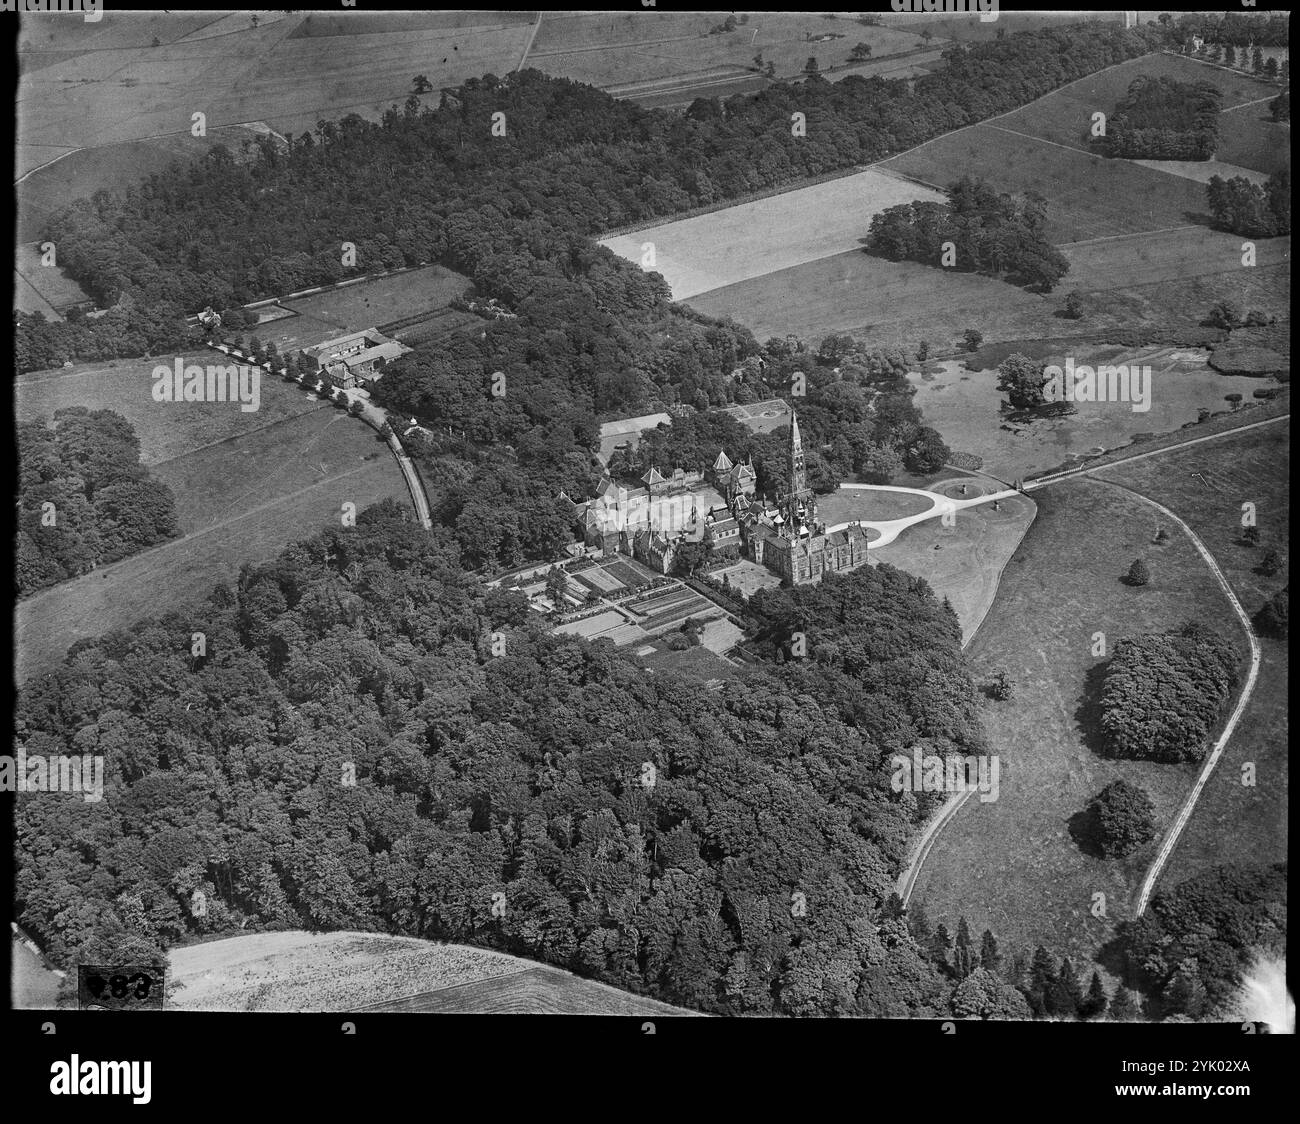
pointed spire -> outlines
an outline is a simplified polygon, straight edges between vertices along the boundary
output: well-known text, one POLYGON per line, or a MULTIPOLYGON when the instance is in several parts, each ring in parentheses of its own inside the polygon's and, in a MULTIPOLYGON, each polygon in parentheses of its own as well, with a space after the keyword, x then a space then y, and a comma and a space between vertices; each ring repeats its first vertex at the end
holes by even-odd
POLYGON ((715 472, 722 473, 730 471, 734 467, 726 455, 724 450, 720 450, 713 467, 715 472))
POLYGON ((656 468, 652 465, 648 471, 641 479, 649 488, 656 484, 665 482, 665 478, 660 474, 656 468))

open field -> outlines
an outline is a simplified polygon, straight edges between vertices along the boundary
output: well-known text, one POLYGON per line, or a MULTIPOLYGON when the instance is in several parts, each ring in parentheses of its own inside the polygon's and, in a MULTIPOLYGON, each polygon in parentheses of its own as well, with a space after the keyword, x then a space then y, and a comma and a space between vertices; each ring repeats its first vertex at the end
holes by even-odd
MULTIPOLYGON (((1256 80, 1246 75, 1227 71, 1174 55, 1158 53, 1131 60, 1079 80, 997 120, 997 124, 1012 131, 1082 150, 1088 150, 1093 113, 1100 112, 1110 115, 1126 95, 1130 84, 1139 77, 1168 77, 1181 82, 1209 82, 1221 91, 1224 110, 1278 94, 1279 87, 1256 80)), ((1230 132, 1228 121, 1220 120, 1221 135, 1230 132)), ((1267 105, 1261 104, 1254 109, 1267 113, 1267 105)), ((1228 159, 1220 153, 1219 160, 1228 159)))
POLYGON ((1290 124, 1273 122, 1266 103, 1241 107, 1221 114, 1219 146, 1216 153, 1217 158, 1231 164, 1269 174, 1289 171, 1291 166, 1290 124))
MULTIPOLYGON (((1098 479, 1115 481, 1149 496, 1183 517, 1209 548, 1248 614, 1253 615, 1269 596, 1288 582, 1288 569, 1269 579, 1254 570, 1265 549, 1276 548, 1285 556, 1289 533, 1289 423, 1277 425, 1097 473, 1098 479), (1263 545, 1253 549, 1238 544, 1242 502, 1256 503, 1263 545)), ((1258 683, 1248 708, 1208 784, 1156 887, 1173 884, 1211 866, 1227 862, 1262 864, 1285 860, 1287 852, 1287 803, 1289 787, 1288 718, 1288 654, 1286 641, 1261 637, 1263 659, 1258 683), (1241 784, 1242 765, 1253 761, 1258 778, 1254 788, 1241 784)))
MULTIPOLYGON (((927 580, 938 599, 949 599, 961 625, 963 644, 974 635, 994 601, 1002 573, 1034 517, 1035 505, 1027 496, 1019 495, 1002 500, 997 511, 989 503, 958 511, 953 527, 944 526, 940 520, 930 520, 908 528, 893 542, 870 551, 872 563, 886 563, 927 580)), ((970 496, 976 487, 995 492, 1000 486, 991 482, 964 478, 970 496)), ((931 485, 935 490, 958 497, 957 484, 945 482, 931 485)))
MULTIPOLYGON (((652 652, 637 655, 638 663, 656 674, 670 673, 677 674, 698 685, 706 686, 741 678, 746 674, 746 665, 735 665, 702 645, 688 648, 680 651, 673 651, 661 642, 656 644, 652 652)), ((707 627, 712 629, 717 622, 713 622, 707 627)))
MULTIPOLYGON (((36 240, 49 217, 77 199, 87 197, 102 189, 118 190, 156 174, 164 175, 174 161, 186 166, 217 145, 225 146, 236 160, 246 159, 245 145, 251 145, 258 135, 257 129, 241 125, 211 129, 205 137, 194 137, 187 131, 146 139, 80 149, 29 175, 16 187, 19 241, 36 240)), ((34 160, 32 167, 41 164, 50 157, 46 155, 34 160)), ((16 170, 21 176, 27 169, 21 166, 16 170)), ((43 149, 32 149, 38 157, 43 149)))
POLYGON ((1106 860, 1085 854, 1070 835, 1070 821, 1106 784, 1121 777, 1149 791, 1161 830, 1171 822, 1198 772, 1197 766, 1109 760, 1094 752, 1089 677, 1105 661, 1092 655, 1093 633, 1104 632, 1109 646, 1121 637, 1168 630, 1194 618, 1230 637, 1244 655, 1246 646, 1231 608, 1192 544, 1175 528, 1164 545, 1151 544, 1160 519, 1142 500, 1084 478, 1034 493, 1040 512, 1003 574, 999 594, 967 652, 977 683, 1005 667, 1016 687, 1012 701, 982 703, 982 720, 991 751, 1001 758, 1001 793, 995 802, 968 801, 939 836, 918 879, 914 900, 922 900, 931 918, 952 924, 963 914, 974 931, 991 927, 1007 951, 1041 945, 1086 963, 1131 913, 1143 874, 1159 844, 1155 840, 1124 860, 1106 860), (1120 581, 1129 560, 1142 555, 1152 568, 1151 584, 1133 590, 1120 581), (1091 916, 1094 892, 1106 894, 1106 918, 1091 916))
POLYGON ((1075 402, 1075 414, 1005 428, 999 406, 1006 396, 997 390, 997 369, 970 372, 955 361, 940 363, 941 375, 909 377, 918 390, 914 401, 927 423, 937 429, 951 447, 981 455, 986 470, 1006 480, 1040 474, 1075 458, 1130 443, 1136 433, 1166 433, 1196 420, 1201 407, 1215 411, 1229 408, 1223 396, 1237 391, 1249 399, 1253 390, 1272 381, 1220 375, 1208 366, 1206 351, 1163 348, 1138 349, 1091 345, 1067 347, 1049 343, 1041 357, 1061 365, 1069 354, 1081 365, 1138 363, 1151 366, 1150 410, 1136 413, 1129 402, 1075 402))
MULTIPOLYGON (((691 297, 688 303, 710 316, 728 317, 750 328, 759 340, 790 332, 813 341, 838 332, 890 342, 914 333, 940 344, 959 337, 963 328, 977 324, 988 334, 987 319, 993 309, 1005 314, 1023 308, 1044 307, 1047 317, 1057 302, 986 277, 929 267, 915 262, 892 262, 866 254, 858 248, 750 278, 691 297)), ((866 235, 865 225, 857 233, 866 235)))
POLYGON ((919 32, 928 28, 935 36, 954 40, 961 43, 981 42, 991 40, 1000 32, 1010 35, 1022 30, 1038 30, 1082 21, 1097 22, 1122 21, 1122 12, 1072 11, 1049 11, 1024 13, 1001 11, 995 21, 985 22, 980 20, 978 14, 910 13, 893 13, 886 11, 883 16, 885 26, 919 32))
MULTIPOLYGON (((411 92, 411 76, 423 72, 436 89, 488 73, 505 74, 515 67, 532 30, 530 18, 478 12, 472 29, 460 19, 436 20, 425 28, 327 36, 295 34, 308 17, 299 13, 209 38, 182 39, 152 47, 149 34, 128 36, 131 44, 113 50, 85 50, 86 41, 75 45, 85 51, 26 74, 18 114, 18 139, 21 147, 19 173, 42 162, 36 155, 50 145, 85 148, 189 131, 193 111, 205 112, 208 127, 264 120, 277 132, 313 130, 317 121, 355 112, 374 120, 390 104, 402 102, 411 92)), ((70 22, 32 16, 34 43, 41 43, 45 25, 70 22)), ((212 22, 216 13, 204 13, 203 23, 212 22)))
POLYGON ((217 583, 233 581, 243 564, 271 561, 284 547, 338 523, 343 502, 354 503, 358 512, 387 497, 407 505, 410 496, 390 453, 366 424, 333 409, 311 412, 166 462, 154 469, 155 476, 173 488, 184 536, 44 591, 19 603, 15 613, 16 675, 20 680, 60 662, 70 644, 203 599, 217 583))
MULTIPOLYGON (((875 56, 897 54, 924 46, 919 34, 882 27, 868 27, 844 20, 827 19, 823 14, 755 12, 731 33, 707 34, 733 13, 636 11, 631 13, 546 13, 526 63, 531 68, 607 88, 623 97, 623 85, 671 77, 689 85, 693 76, 719 67, 750 68, 756 53, 774 64, 778 77, 799 74, 809 56, 815 56, 823 68, 847 63, 850 50, 858 41, 871 44, 875 56), (806 38, 838 33, 844 37, 816 43, 806 38)), ((718 95, 696 92, 684 98, 687 103, 694 97, 718 95)))
MULTIPOLYGON (((76 406, 112 410, 129 420, 140 440, 142 464, 153 466, 229 438, 248 438, 269 426, 318 410, 334 411, 322 400, 283 380, 263 374, 261 378, 259 410, 245 413, 234 403, 158 403, 151 397, 153 368, 159 365, 172 366, 174 355, 146 359, 133 359, 79 366, 72 369, 35 372, 15 378, 15 419, 21 424, 42 416, 48 419, 59 409, 76 406)), ((186 358, 204 364, 225 362, 219 353, 205 348, 186 358)))
MULTIPOLYGON (((1064 245, 1059 247, 1070 263, 1070 270, 1059 286, 1063 290, 1077 289, 1082 292, 1127 288, 1208 275, 1254 272, 1241 267, 1242 237, 1201 227, 1155 233, 1136 234, 1113 239, 1064 245)), ((1256 270, 1274 266, 1288 267, 1291 236, 1256 240, 1256 270)), ((1286 274, 1274 274, 1280 283, 1286 274)))
POLYGON ((1163 229, 1198 222, 1206 209, 1204 188, 1193 181, 1144 168, 1127 161, 1110 160, 1008 131, 1002 118, 997 123, 977 125, 937 139, 884 162, 881 167, 941 188, 964 174, 984 178, 999 191, 1016 193, 1037 192, 1047 200, 1047 236, 1053 243, 1074 242, 1100 237, 1163 229))
POLYGON ((171 1009, 217 1011, 296 1011, 419 1010, 449 1013, 495 1013, 693 1014, 519 958, 485 949, 382 934, 347 932, 316 934, 294 931, 243 935, 170 950, 171 981, 178 985, 167 1001, 171 1009))
POLYGON ((1133 159, 1129 163, 1152 170, 1183 178, 1206 186, 1214 176, 1226 179, 1241 177, 1264 187, 1269 178, 1267 174, 1243 167, 1214 160, 1200 161, 1181 161, 1133 159))
POLYGON ((57 265, 45 266, 41 264, 42 256, 38 243, 24 243, 15 247, 15 307, 27 311, 42 311, 49 319, 62 319, 61 313, 69 307, 89 300, 89 297, 75 280, 65 274, 57 265))
MULTIPOLYGON (((262 311, 267 314, 283 308, 297 314, 264 321, 255 329, 241 329, 240 334, 256 333, 263 342, 274 342, 280 351, 295 350, 347 332, 406 322, 427 313, 428 319, 443 318, 450 312, 449 323, 462 324, 478 320, 473 314, 447 309, 448 302, 471 288, 468 278, 438 265, 429 266, 281 302, 262 311)), ((416 328, 422 321, 414 321, 405 327, 416 328)))
POLYGON ((702 215, 603 240, 602 244, 629 260, 641 261, 644 243, 654 243, 656 258, 655 270, 663 275, 678 300, 858 247, 874 215, 890 206, 920 198, 940 201, 943 195, 870 170, 702 215))

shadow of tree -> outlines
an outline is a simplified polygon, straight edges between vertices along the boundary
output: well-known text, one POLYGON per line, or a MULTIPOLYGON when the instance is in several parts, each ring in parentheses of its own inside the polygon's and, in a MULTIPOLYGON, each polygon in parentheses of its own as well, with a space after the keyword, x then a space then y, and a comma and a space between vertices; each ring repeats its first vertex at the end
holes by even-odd
POLYGON ((1083 687, 1073 716, 1083 744, 1092 752, 1101 757, 1110 757, 1102 725, 1102 712, 1101 696, 1109 660, 1098 661, 1085 673, 1083 687))

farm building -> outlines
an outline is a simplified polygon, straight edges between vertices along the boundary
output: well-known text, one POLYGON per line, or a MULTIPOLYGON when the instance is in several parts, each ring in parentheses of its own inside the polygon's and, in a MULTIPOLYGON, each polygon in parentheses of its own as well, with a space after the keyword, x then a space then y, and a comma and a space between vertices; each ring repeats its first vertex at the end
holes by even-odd
POLYGON ((661 412, 643 416, 616 420, 601 424, 599 456, 605 463, 619 447, 632 450, 638 446, 640 434, 645 430, 655 428, 662 424, 671 425, 671 416, 667 413, 661 412))
POLYGON ((304 349, 303 353, 317 364, 317 369, 331 375, 343 389, 351 389, 377 380, 388 362, 412 350, 404 345, 383 335, 373 328, 332 339, 304 349))

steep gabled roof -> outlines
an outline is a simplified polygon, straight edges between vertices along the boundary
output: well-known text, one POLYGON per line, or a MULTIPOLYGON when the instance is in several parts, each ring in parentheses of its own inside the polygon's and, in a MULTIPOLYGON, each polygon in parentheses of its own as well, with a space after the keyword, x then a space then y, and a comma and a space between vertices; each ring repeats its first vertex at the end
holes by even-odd
POLYGON ((722 473, 726 473, 732 469, 732 463, 728 458, 723 450, 720 451, 713 467, 715 472, 722 473))

